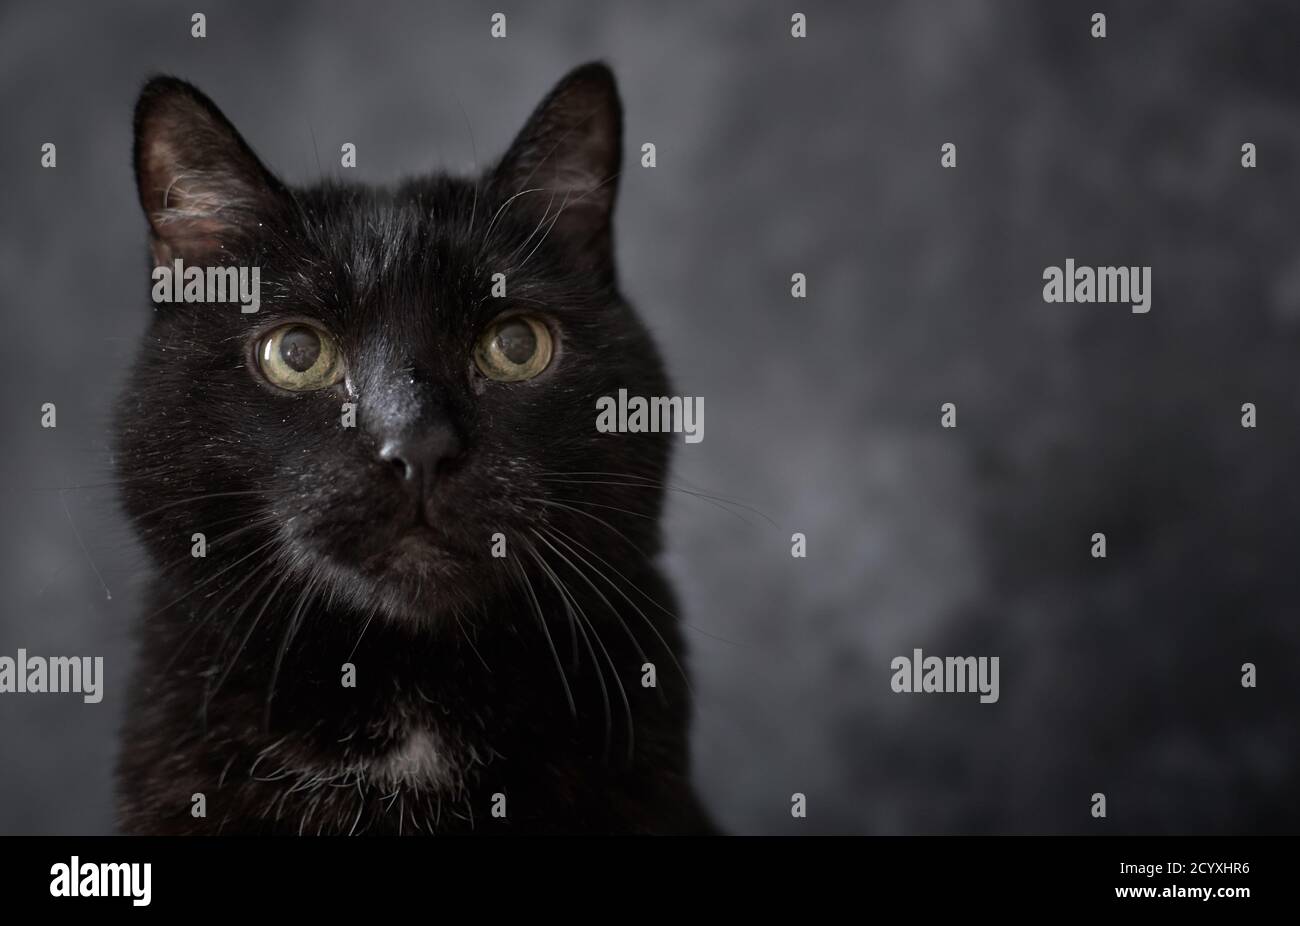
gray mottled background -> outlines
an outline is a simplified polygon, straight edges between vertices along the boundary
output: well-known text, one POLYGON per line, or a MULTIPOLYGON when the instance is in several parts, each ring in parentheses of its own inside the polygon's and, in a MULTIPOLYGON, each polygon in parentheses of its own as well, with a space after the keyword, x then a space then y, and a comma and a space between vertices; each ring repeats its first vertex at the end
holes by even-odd
POLYGON ((0 653, 104 654, 109 694, 94 707, 73 696, 0 695, 0 833, 85 833, 111 829, 111 774, 142 561, 106 481, 106 416, 148 312, 145 241, 129 165, 131 104, 145 76, 161 70, 191 79, 216 99, 272 167, 293 183, 336 171, 339 144, 359 145, 358 179, 373 182, 495 158, 551 83, 572 66, 598 56, 614 65, 625 97, 629 149, 656 142, 658 167, 627 166, 617 220, 624 285, 660 338, 682 392, 706 397, 706 440, 679 452, 678 477, 751 503, 776 521, 741 520, 691 495, 671 500, 668 563, 684 598, 699 696, 695 743, 698 785, 722 824, 738 832, 1236 832, 1297 829, 1300 456, 1300 221, 1300 12, 1283 3, 648 3, 204 3, 8 3, 0 13, 0 352, 6 423, 0 466, 0 653), (1142 317, 1121 306, 1043 304, 1041 271, 1065 260, 1154 266, 1153 311, 1142 317), (891 694, 889 660, 917 645, 932 653, 1001 656, 1001 700, 891 694), (1109 39, 1090 39, 1088 15, 1109 6, 1109 39), (488 14, 508 13, 509 39, 489 39, 488 14), (790 10, 809 14, 809 38, 789 38, 790 10), (208 14, 208 39, 188 38, 193 7, 208 14), (959 168, 939 169, 939 145, 958 143, 959 168), (1088 797, 1105 791, 1111 817, 1093 822, 1088 797), (1108 533, 1110 558, 1089 558, 1089 536, 1108 533), (808 533, 808 559, 789 557, 789 534, 808 533), (1242 690, 1238 667, 1258 663, 1260 688, 1242 690), (789 298, 793 271, 809 274, 808 299, 789 298), (939 428, 939 405, 957 403, 959 428, 939 428), (58 403, 58 429, 39 428, 39 406, 58 403), (58 143, 58 168, 38 167, 42 142, 58 143), (1258 403, 1259 429, 1239 427, 1244 401, 1258 403), (809 819, 790 818, 793 791, 808 794, 809 819), (1239 166, 1243 141, 1259 145, 1258 169, 1239 166))

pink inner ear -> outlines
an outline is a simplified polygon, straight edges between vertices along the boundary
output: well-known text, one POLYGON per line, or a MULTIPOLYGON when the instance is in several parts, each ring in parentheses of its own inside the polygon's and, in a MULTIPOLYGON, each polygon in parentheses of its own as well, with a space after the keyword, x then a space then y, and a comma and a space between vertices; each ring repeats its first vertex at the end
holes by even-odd
POLYGON ((227 175, 210 172, 178 170, 168 187, 158 195, 159 206, 150 212, 149 217, 156 238, 171 255, 212 253, 221 249, 224 243, 240 234, 246 223, 251 222, 254 210, 245 186, 227 175))
POLYGON ((155 264, 169 264, 178 256, 197 256, 214 254, 223 249, 223 243, 230 230, 226 224, 216 219, 168 219, 165 213, 155 213, 152 218, 155 230, 150 243, 155 264))
POLYGON ((177 256, 212 254, 222 249, 224 243, 239 233, 254 211, 251 191, 237 175, 229 171, 188 167, 182 160, 183 156, 170 141, 158 137, 152 141, 142 158, 141 190, 147 190, 147 215, 153 231, 152 251, 156 262, 165 264, 177 256))

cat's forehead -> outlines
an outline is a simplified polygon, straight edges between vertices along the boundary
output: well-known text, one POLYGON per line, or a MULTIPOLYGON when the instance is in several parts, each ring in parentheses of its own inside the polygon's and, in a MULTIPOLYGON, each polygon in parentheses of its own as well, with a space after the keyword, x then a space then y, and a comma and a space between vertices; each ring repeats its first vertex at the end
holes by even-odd
POLYGON ((474 258, 483 250, 486 221, 479 223, 477 212, 478 188, 473 183, 444 179, 406 184, 393 190, 327 185, 300 192, 298 196, 308 242, 322 257, 361 271, 391 267, 399 261, 411 264, 438 258, 474 258))
POLYGON ((492 203, 485 189, 470 181, 443 178, 411 183, 392 189, 326 186, 299 192, 303 229, 304 259, 315 266, 314 279, 322 279, 322 269, 351 309, 412 298, 459 303, 466 308, 481 304, 491 287, 493 274, 509 251, 511 226, 491 222, 499 204, 492 203))

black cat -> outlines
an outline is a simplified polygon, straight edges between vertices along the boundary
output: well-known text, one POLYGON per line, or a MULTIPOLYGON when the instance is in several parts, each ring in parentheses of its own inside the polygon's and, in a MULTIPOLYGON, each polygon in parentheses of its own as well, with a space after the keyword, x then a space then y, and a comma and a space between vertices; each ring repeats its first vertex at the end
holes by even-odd
POLYGON ((656 346, 618 290, 610 225, 622 152, 621 106, 611 71, 592 63, 569 73, 540 105, 500 163, 474 180, 435 176, 384 190, 334 183, 292 190, 273 177, 208 98, 179 79, 155 78, 144 88, 135 113, 135 170, 156 266, 260 268, 260 309, 252 314, 227 301, 159 303, 118 412, 117 462, 127 510, 157 568, 141 623, 141 652, 118 765, 120 826, 130 833, 282 833, 709 832, 710 825, 689 785, 689 693, 672 593, 654 564, 670 435, 598 433, 595 401, 620 389, 646 396, 671 394, 656 346))

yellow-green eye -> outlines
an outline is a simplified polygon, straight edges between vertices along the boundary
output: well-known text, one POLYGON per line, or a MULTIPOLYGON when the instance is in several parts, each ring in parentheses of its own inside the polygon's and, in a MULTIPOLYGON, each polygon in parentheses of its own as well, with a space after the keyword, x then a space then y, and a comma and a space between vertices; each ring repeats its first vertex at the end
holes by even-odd
POLYGON ((552 354, 552 338, 546 325, 530 316, 515 315, 494 322, 480 339, 475 351, 475 361, 480 371, 491 379, 503 382, 515 382, 531 378, 542 372, 549 364, 552 354))
POLYGON ((343 377, 343 366, 339 350, 333 338, 320 329, 306 324, 296 323, 279 327, 266 335, 258 345, 257 359, 260 370, 272 384, 288 390, 303 391, 322 389, 337 383, 343 377))

